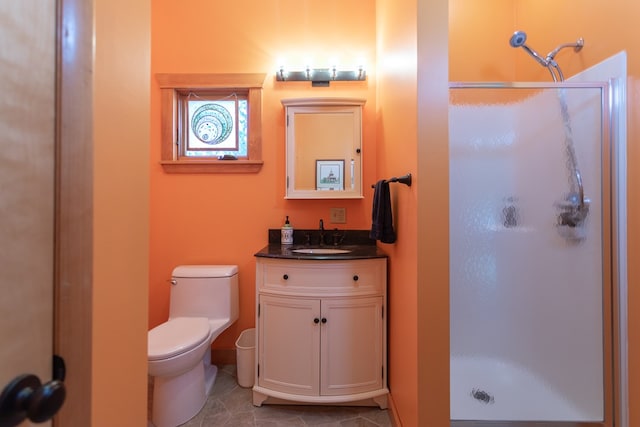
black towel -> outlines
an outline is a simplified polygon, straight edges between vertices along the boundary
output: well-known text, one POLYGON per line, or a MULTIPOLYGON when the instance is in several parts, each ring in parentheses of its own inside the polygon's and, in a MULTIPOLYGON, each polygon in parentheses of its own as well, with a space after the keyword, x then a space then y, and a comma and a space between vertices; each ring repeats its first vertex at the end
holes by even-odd
POLYGON ((383 243, 394 243, 396 240, 396 235, 393 226, 392 213, 390 197, 389 183, 384 180, 380 180, 375 185, 375 192, 373 200, 372 219, 372 226, 370 234, 370 239, 379 240, 383 243))

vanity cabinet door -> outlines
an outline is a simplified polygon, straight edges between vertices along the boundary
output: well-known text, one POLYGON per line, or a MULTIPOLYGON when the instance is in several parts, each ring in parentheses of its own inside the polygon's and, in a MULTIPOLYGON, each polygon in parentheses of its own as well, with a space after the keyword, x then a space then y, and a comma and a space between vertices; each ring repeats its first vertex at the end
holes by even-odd
POLYGON ((320 345, 320 299, 293 298, 264 295, 259 295, 258 370, 258 382, 259 386, 276 391, 298 395, 307 395, 314 396, 318 394, 319 387, 320 345))
POLYGON ((321 352, 321 382, 320 395, 345 395, 381 389, 383 384, 383 297, 367 297, 362 298, 328 299, 322 300, 321 352))

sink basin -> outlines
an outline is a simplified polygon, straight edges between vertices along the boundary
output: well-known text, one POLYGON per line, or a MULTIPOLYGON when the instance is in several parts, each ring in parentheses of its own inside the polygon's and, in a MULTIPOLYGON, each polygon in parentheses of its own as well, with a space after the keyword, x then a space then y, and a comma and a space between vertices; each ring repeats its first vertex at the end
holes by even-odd
POLYGON ((323 255, 332 254, 344 254, 352 251, 347 249, 329 248, 302 248, 298 249, 294 249, 290 251, 294 253, 305 254, 315 254, 320 255, 325 254, 323 255))

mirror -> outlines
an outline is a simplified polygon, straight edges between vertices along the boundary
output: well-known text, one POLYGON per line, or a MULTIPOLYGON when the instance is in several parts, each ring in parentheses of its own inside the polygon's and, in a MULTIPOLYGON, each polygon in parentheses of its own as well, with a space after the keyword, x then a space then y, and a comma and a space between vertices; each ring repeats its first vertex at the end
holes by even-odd
POLYGON ((299 98, 281 100, 285 108, 286 130, 286 199, 329 199, 362 198, 362 110, 365 100, 349 98, 299 98))

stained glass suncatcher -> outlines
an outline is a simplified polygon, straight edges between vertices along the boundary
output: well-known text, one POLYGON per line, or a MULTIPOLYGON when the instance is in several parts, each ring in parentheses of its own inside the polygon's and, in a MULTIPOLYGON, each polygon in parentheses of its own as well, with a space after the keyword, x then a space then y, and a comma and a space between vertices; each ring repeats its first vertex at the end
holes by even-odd
POLYGON ((234 100, 219 100, 215 101, 203 100, 188 100, 188 107, 189 129, 187 137, 187 151, 216 150, 214 151, 223 150, 231 151, 238 150, 237 118, 237 102, 234 100))

